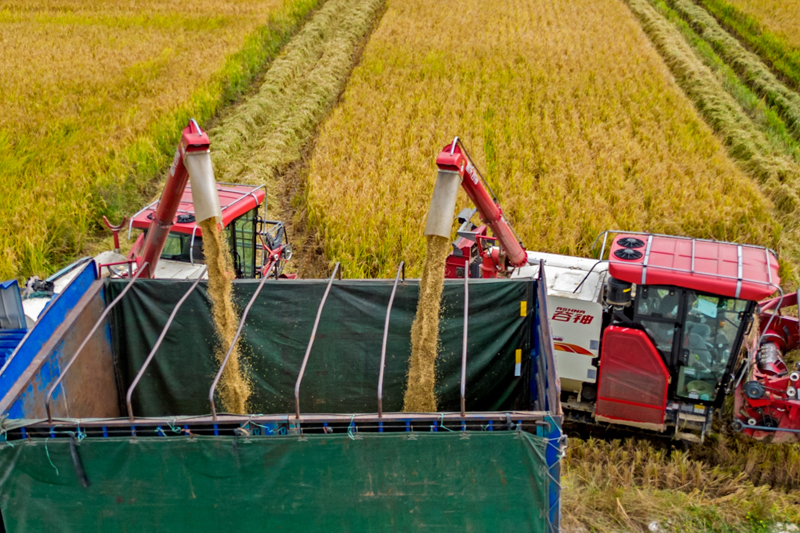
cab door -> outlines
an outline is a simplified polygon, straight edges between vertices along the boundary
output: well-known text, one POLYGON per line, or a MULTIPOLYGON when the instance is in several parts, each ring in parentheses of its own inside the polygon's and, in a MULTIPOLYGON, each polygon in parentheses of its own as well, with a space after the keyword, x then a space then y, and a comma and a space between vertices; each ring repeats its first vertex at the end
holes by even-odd
POLYGON ((634 322, 644 329, 658 351, 667 367, 672 369, 676 367, 681 356, 680 346, 685 303, 684 298, 684 290, 673 286, 645 285, 638 288, 639 292, 636 297, 636 306, 634 318, 634 322))
POLYGON ((231 252, 235 271, 237 278, 254 278, 256 270, 256 209, 247 212, 236 219, 229 225, 230 231, 231 252))

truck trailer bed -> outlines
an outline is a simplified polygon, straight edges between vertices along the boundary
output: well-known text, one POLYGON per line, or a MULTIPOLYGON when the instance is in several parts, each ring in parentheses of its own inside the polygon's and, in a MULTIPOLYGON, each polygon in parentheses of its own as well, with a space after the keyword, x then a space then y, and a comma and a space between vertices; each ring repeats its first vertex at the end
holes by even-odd
MULTIPOLYGON (((247 414, 227 414, 213 393, 217 414, 213 415, 208 395, 218 366, 214 355, 217 344, 205 284, 170 280, 98 280, 95 263, 87 261, 68 288, 56 297, 0 371, 0 410, 4 415, 0 448, 0 511, 7 530, 97 531, 212 530, 221 528, 355 531, 414 530, 424 527, 470 530, 556 531, 559 523, 560 408, 541 279, 471 280, 466 301, 463 280, 444 284, 440 355, 437 361, 438 413, 401 413, 418 289, 417 280, 291 280, 267 281, 254 301, 242 334, 242 352, 252 391, 247 414), (330 285, 330 296, 324 304, 304 375, 300 371, 324 291, 330 285), (164 339, 135 388, 130 387, 163 330, 164 339), (386 343, 383 384, 379 386, 382 341, 386 343), (394 292, 388 329, 384 331, 389 299, 394 292), (183 297, 183 303, 166 331, 169 316, 183 297), (464 313, 469 314, 465 356, 464 313)), ((235 301, 241 310, 256 294, 258 280, 234 283, 235 301)))

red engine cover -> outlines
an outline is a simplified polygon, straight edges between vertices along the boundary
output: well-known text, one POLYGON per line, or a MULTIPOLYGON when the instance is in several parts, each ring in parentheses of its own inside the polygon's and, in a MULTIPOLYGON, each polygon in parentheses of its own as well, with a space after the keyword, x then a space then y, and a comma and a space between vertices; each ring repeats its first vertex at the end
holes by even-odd
POLYGON ((670 378, 669 373, 654 345, 644 331, 618 326, 610 326, 604 331, 598 381, 598 391, 595 415, 597 419, 650 429, 663 430, 667 400, 667 391, 670 378))

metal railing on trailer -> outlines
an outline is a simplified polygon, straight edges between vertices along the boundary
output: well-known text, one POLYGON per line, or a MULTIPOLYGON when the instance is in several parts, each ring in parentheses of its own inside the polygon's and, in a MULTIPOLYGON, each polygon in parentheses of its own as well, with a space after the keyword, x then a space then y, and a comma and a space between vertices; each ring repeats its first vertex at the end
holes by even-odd
MULTIPOLYGON (((399 283, 405 280, 405 262, 400 263, 387 307, 382 342, 380 370, 377 392, 376 413, 347 415, 352 422, 380 422, 384 420, 404 421, 421 420, 432 422, 440 421, 487 421, 487 427, 493 427, 494 421, 520 424, 524 421, 542 420, 548 416, 561 416, 560 395, 554 360, 552 340, 547 315, 543 264, 538 270, 536 328, 541 328, 545 342, 534 349, 543 351, 536 359, 535 388, 537 410, 531 411, 487 413, 467 413, 465 408, 467 386, 466 373, 468 352, 469 310, 469 276, 464 277, 463 340, 460 385, 461 413, 401 413, 384 413, 382 405, 384 372, 386 361, 386 345, 394 297, 399 283)), ((272 423, 289 419, 289 415, 254 415, 242 416, 216 413, 215 395, 218 384, 246 322, 249 311, 267 281, 276 279, 265 276, 260 280, 257 288, 244 309, 237 332, 209 389, 210 416, 191 416, 183 421, 194 424, 236 424, 252 420, 272 423)), ((316 335, 318 325, 331 287, 336 278, 342 280, 340 263, 336 263, 320 303, 295 387, 295 407, 294 420, 298 428, 304 423, 340 422, 343 415, 302 415, 300 405, 300 389, 316 335)), ((149 426, 163 421, 162 419, 138 418, 134 415, 131 398, 139 382, 152 361, 183 303, 202 281, 202 275, 194 281, 175 306, 150 353, 126 392, 127 422, 120 420, 110 425, 149 426)), ((45 402, 48 420, 31 423, 32 427, 49 427, 60 420, 52 416, 50 406, 53 394, 64 379, 88 342, 114 307, 120 301, 139 278, 138 274, 129 279, 120 294, 109 303, 73 356, 48 390, 45 402)))

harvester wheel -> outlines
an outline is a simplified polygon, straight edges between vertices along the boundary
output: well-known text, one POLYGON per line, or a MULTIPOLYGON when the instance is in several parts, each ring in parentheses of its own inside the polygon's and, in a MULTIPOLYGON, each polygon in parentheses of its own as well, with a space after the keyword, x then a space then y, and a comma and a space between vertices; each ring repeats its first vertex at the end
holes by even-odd
POLYGON ((744 427, 744 424, 739 420, 734 420, 731 427, 733 431, 738 433, 742 431, 744 427))
POLYGON ((764 386, 760 383, 756 381, 749 381, 743 385, 743 391, 746 397, 750 399, 759 399, 763 397, 765 393, 764 386))

